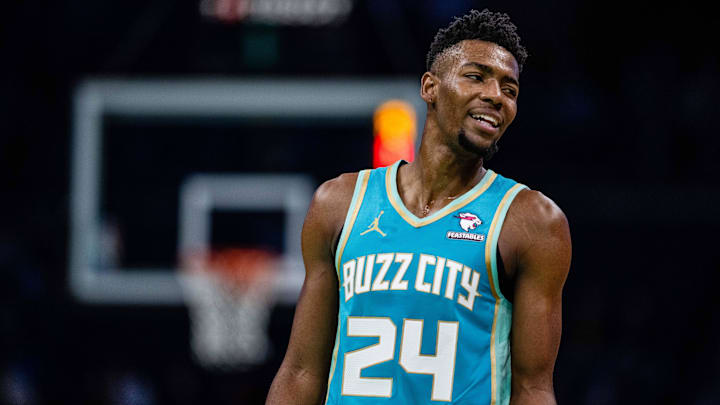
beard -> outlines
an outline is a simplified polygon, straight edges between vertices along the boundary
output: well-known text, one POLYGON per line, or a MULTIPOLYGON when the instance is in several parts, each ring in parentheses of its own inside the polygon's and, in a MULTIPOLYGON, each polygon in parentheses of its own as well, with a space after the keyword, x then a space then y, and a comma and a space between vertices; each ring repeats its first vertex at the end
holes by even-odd
POLYGON ((475 154, 479 157, 483 159, 484 162, 488 161, 498 152, 499 148, 497 144, 497 140, 492 142, 490 146, 486 148, 480 147, 474 144, 468 139, 464 129, 460 129, 458 136, 459 143, 461 147, 470 152, 475 154))

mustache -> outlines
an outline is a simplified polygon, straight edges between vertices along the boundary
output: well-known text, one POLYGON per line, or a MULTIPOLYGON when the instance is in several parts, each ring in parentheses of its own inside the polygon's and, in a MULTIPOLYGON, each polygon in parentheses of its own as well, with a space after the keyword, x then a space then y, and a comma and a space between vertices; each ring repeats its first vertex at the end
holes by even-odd
POLYGON ((479 157, 483 158, 484 161, 489 161, 499 150, 499 146, 496 141, 493 141, 491 145, 486 148, 480 147, 474 144, 468 139, 464 129, 460 129, 458 136, 459 144, 465 149, 475 154, 479 157))

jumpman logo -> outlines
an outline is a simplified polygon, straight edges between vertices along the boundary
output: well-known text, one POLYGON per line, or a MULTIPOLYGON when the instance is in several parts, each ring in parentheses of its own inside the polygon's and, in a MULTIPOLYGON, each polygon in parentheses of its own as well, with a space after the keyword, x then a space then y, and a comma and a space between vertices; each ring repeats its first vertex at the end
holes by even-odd
POLYGON ((382 215, 383 215, 384 211, 381 210, 380 213, 372 222, 368 227, 369 228, 360 234, 360 235, 364 235, 372 231, 376 231, 382 235, 384 238, 386 235, 379 227, 379 220, 382 215))

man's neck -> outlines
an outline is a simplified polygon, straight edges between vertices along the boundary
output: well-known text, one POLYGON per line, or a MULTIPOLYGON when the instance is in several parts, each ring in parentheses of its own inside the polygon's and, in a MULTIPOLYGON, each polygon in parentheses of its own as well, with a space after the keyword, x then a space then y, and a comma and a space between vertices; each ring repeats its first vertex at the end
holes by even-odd
POLYGON ((441 138, 429 133, 426 128, 418 155, 414 161, 400 168, 397 181, 398 190, 407 208, 422 217, 440 209, 462 194, 469 190, 479 182, 485 174, 482 158, 464 151, 456 151, 450 146, 437 141, 441 138))

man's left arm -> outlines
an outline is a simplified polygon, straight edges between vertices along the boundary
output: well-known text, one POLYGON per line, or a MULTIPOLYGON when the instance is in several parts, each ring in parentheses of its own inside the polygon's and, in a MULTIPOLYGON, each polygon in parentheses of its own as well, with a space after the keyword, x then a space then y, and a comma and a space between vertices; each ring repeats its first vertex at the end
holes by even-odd
POLYGON ((571 242, 567 218, 556 204, 537 191, 526 190, 519 193, 509 210, 505 226, 501 232, 501 254, 510 253, 506 264, 511 263, 515 281, 514 287, 511 343, 512 377, 511 405, 547 405, 556 404, 553 387, 553 372, 561 336, 562 322, 562 289, 568 274, 571 257, 571 242))

